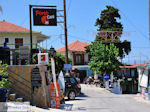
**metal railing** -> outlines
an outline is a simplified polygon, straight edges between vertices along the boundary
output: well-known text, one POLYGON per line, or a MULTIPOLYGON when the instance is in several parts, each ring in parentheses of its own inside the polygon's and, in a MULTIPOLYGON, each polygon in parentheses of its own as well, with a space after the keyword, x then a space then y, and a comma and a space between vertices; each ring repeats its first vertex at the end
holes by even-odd
MULTIPOLYGON (((30 56, 31 54, 29 49, 22 49, 24 48, 20 49, 14 49, 0 48, 0 59, 2 62, 2 64, 15 65, 25 65, 30 64, 30 63, 32 60, 30 56)), ((32 51, 32 55, 38 55, 36 54, 40 51, 37 49, 33 49, 32 51)), ((35 64, 37 64, 36 62, 35 64)), ((36 59, 37 61, 37 58, 36 59)))

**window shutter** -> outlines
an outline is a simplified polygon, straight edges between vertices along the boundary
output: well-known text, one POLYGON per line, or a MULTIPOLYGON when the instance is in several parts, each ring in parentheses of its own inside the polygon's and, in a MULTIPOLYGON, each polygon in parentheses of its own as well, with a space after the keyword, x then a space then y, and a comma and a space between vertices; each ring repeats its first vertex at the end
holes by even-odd
POLYGON ((85 65, 84 64, 84 54, 81 54, 81 64, 85 65))
POLYGON ((76 65, 76 54, 73 54, 74 58, 74 65, 76 65))

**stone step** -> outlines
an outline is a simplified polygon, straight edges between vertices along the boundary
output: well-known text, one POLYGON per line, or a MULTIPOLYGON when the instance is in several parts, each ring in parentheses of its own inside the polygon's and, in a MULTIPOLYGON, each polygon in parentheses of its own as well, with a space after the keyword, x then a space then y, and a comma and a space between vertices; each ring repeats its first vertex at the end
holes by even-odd
POLYGON ((16 99, 16 94, 15 93, 13 94, 9 94, 8 99, 8 100, 13 101, 17 100, 16 99))
POLYGON ((23 98, 16 98, 16 102, 23 102, 23 98))

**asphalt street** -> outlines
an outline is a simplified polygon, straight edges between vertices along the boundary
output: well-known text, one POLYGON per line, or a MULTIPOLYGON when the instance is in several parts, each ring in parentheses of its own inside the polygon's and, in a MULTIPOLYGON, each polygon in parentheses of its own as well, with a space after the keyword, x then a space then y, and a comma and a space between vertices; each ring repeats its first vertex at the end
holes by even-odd
POLYGON ((66 111, 73 112, 71 111, 80 112, 150 112, 150 103, 145 103, 143 100, 139 100, 139 99, 137 95, 120 95, 114 94, 102 88, 99 88, 94 86, 86 85, 81 85, 82 89, 82 94, 78 97, 76 97, 76 100, 72 101, 66 101, 66 103, 63 107, 62 105, 63 110, 61 111, 66 111))

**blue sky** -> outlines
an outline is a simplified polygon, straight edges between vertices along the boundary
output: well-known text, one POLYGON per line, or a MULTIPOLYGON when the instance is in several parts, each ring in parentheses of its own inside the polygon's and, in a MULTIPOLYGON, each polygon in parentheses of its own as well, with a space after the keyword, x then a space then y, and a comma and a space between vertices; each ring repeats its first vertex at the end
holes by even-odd
MULTIPOLYGON (((131 54, 125 58, 127 59, 125 59, 127 63, 139 63, 139 61, 144 62, 144 60, 150 60, 150 56, 149 54, 150 50, 149 33, 149 22, 148 9, 149 11, 148 4, 149 0, 66 0, 67 2, 66 6, 67 8, 67 14, 68 36, 68 43, 71 43, 73 41, 78 40, 89 43, 93 41, 95 38, 97 27, 94 26, 95 22, 98 17, 100 17, 100 12, 107 7, 106 6, 106 5, 110 5, 115 7, 119 9, 120 10, 119 12, 121 16, 121 20, 119 20, 123 25, 125 34, 127 33, 130 35, 124 35, 121 39, 123 40, 127 40, 131 41, 132 49, 131 54)), ((0 0, 0 4, 3 8, 3 12, 1 13, 0 14, 0 21, 5 20, 24 27, 29 28, 29 4, 34 5, 53 5, 57 6, 57 10, 62 10, 63 8, 63 0, 0 0)), ((64 44, 64 35, 63 24, 58 24, 57 27, 53 26, 45 27, 38 27, 33 26, 33 30, 40 31, 44 34, 50 36, 52 37, 47 41, 47 48, 51 48, 51 44, 56 49, 60 48, 65 45, 64 44)), ((40 44, 44 47, 46 47, 46 42, 42 43, 44 44, 40 44)), ((58 20, 63 20, 63 18, 59 18, 58 20)), ((58 15, 60 14, 62 13, 58 13, 58 15)))

